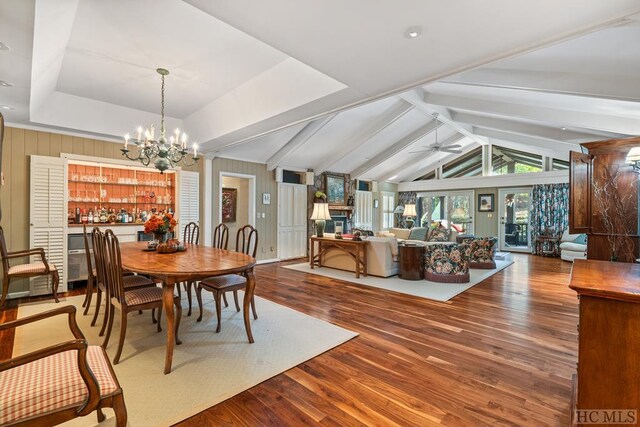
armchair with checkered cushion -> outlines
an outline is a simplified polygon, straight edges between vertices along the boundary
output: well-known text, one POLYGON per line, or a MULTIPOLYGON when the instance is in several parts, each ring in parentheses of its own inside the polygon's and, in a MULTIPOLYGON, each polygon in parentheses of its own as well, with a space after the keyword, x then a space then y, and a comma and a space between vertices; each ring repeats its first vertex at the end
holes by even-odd
POLYGON ((98 423, 105 419, 102 408, 109 407, 114 409, 117 427, 124 427, 127 423, 127 413, 122 391, 105 351, 99 346, 88 345, 76 322, 75 315, 77 309, 73 306, 64 306, 38 314, 0 324, 0 332, 60 315, 68 315, 69 328, 76 339, 61 343, 4 361, 0 362, 0 426, 11 425, 56 425, 77 417, 85 416, 97 410, 98 423))
POLYGON ((3 308, 9 290, 10 280, 18 278, 26 278, 51 275, 52 279, 52 290, 55 301, 59 302, 57 294, 59 283, 59 276, 56 266, 47 262, 45 253, 43 248, 35 248, 27 250, 8 252, 2 227, 0 227, 0 255, 2 259, 3 274, 2 293, 0 299, 0 309, 3 308), (25 264, 11 265, 10 260, 18 258, 26 258, 31 256, 40 256, 40 261, 25 264))

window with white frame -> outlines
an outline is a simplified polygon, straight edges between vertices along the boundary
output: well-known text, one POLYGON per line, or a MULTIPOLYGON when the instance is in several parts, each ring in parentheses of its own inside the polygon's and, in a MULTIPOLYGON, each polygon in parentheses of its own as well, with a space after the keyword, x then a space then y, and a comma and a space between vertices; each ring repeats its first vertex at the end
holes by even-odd
POLYGON ((391 192, 381 192, 382 205, 381 224, 381 229, 387 230, 394 226, 394 220, 395 200, 395 193, 391 192))
POLYGON ((465 191, 451 191, 432 193, 419 193, 416 209, 418 210, 419 226, 426 227, 431 227, 435 222, 454 229, 459 233, 472 234, 473 232, 474 191, 463 190, 465 191))

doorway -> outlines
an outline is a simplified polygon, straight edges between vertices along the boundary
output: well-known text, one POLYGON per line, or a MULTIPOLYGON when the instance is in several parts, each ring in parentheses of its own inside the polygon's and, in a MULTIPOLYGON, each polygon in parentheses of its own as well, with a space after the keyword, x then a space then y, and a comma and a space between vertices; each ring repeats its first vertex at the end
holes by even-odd
POLYGON ((531 195, 531 188, 510 188, 499 190, 498 203, 500 222, 499 228, 500 250, 512 252, 530 252, 531 248, 529 223, 530 219, 531 195))
POLYGON ((235 241, 237 230, 248 224, 255 227, 256 208, 255 205, 255 176, 226 172, 220 172, 218 199, 218 223, 224 223, 229 229, 229 249, 234 249, 235 241))

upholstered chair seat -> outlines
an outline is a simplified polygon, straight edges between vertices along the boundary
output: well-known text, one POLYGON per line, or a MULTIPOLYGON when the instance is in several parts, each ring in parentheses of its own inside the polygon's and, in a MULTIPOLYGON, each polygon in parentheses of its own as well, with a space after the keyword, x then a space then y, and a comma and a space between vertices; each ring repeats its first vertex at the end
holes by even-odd
MULTIPOLYGON (((17 265, 10 267, 8 271, 8 275, 29 274, 42 274, 46 271, 47 267, 46 263, 40 262, 33 262, 35 263, 17 265)), ((54 264, 48 264, 50 271, 58 270, 54 264)))

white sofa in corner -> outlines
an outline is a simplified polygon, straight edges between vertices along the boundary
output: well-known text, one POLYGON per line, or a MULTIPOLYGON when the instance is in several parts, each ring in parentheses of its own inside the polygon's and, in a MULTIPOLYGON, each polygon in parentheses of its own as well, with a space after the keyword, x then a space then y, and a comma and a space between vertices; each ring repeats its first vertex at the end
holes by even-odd
MULTIPOLYGON (((367 246, 367 274, 372 276, 389 277, 398 274, 397 249, 397 240, 393 237, 367 237, 366 240, 370 242, 367 246)), ((323 257, 323 267, 328 267, 355 272, 355 264, 353 258, 348 254, 344 252, 336 250, 330 250, 323 257)), ((324 233, 326 237, 334 237, 330 234, 324 233)), ((315 254, 319 250, 315 247, 315 254)))
POLYGON ((583 235, 579 234, 569 234, 568 230, 565 230, 561 238, 560 249, 560 256, 562 260, 573 262, 574 259, 586 259, 587 251, 587 244, 578 243, 574 241, 583 235))

